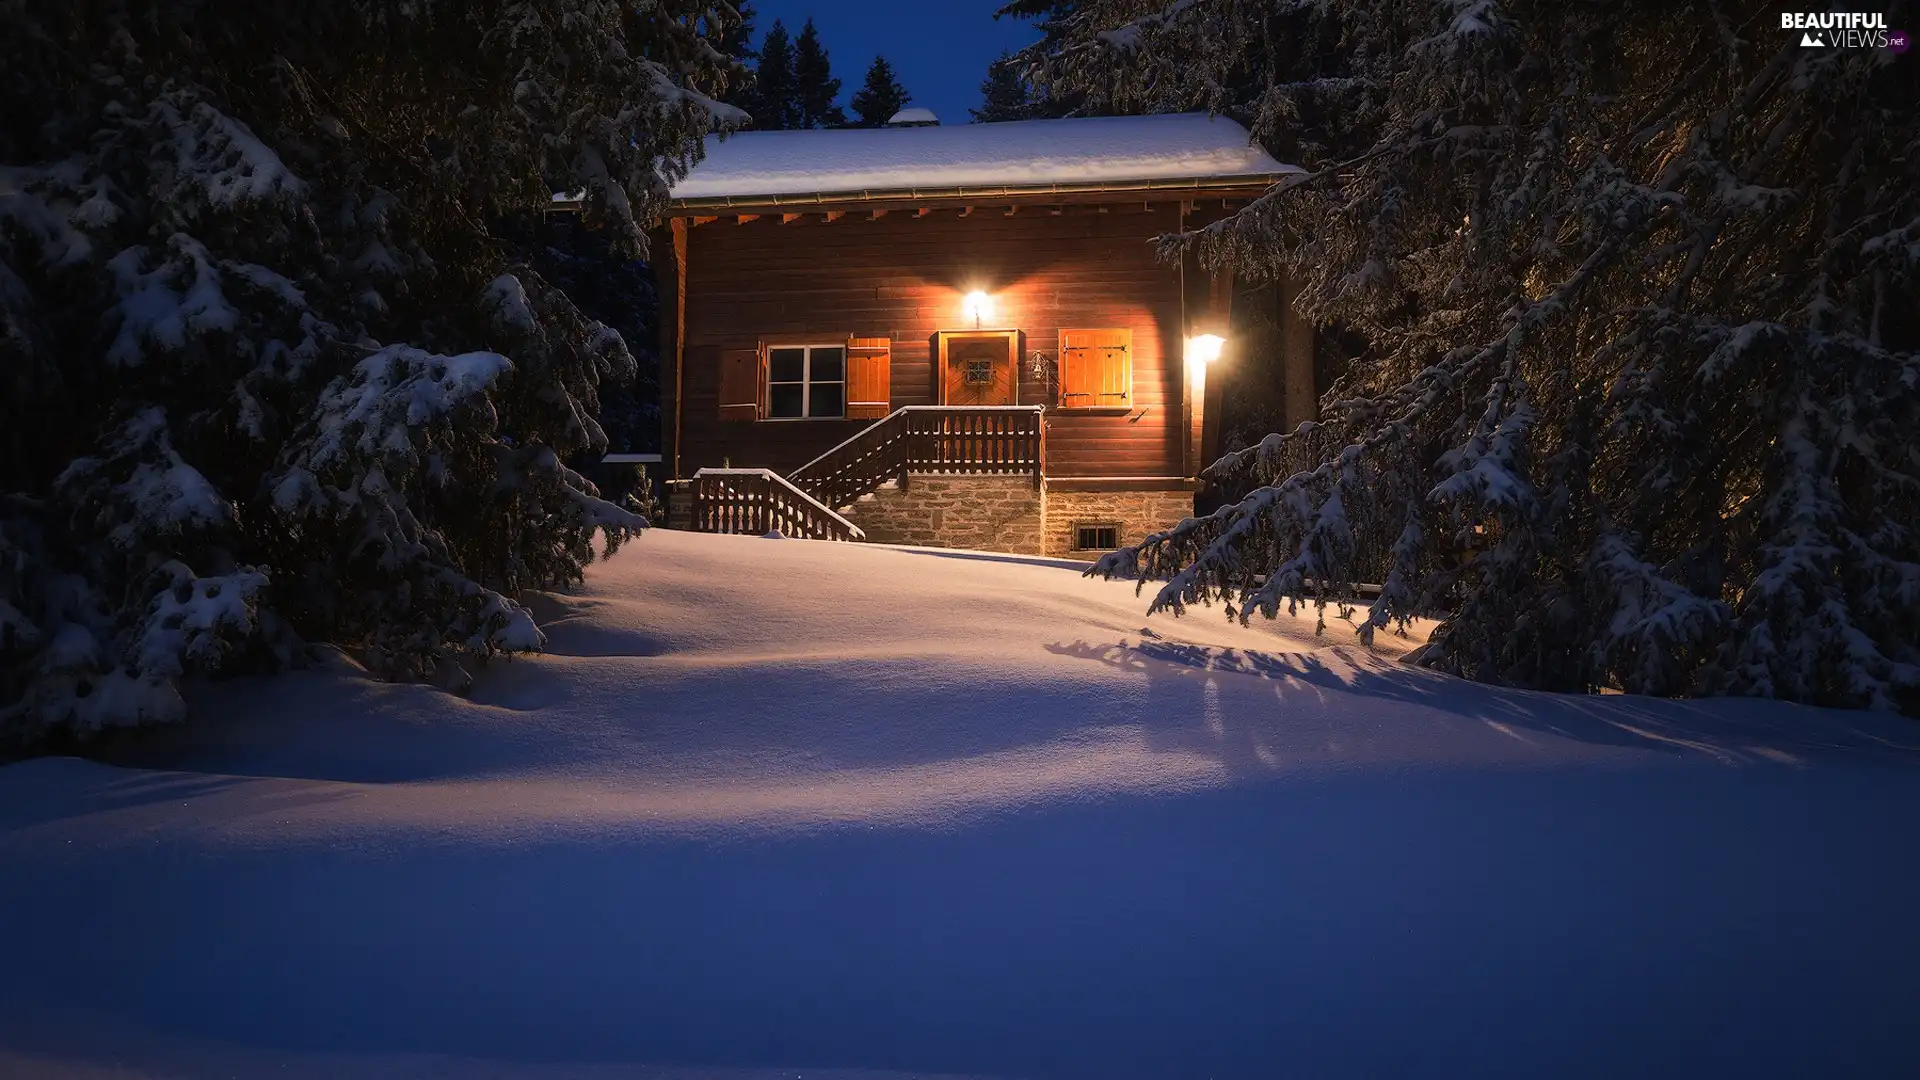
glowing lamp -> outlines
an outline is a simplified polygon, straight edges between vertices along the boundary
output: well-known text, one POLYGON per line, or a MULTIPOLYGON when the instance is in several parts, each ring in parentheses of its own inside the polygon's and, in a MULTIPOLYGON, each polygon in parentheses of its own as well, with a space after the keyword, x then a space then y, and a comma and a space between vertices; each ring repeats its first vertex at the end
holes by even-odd
POLYGON ((985 291, 975 290, 966 294, 963 300, 963 315, 975 322, 976 328, 981 327, 984 321, 990 321, 993 315, 993 300, 985 291))
POLYGON ((1205 333, 1187 339, 1185 345, 1185 355, 1188 360, 1203 364, 1217 361, 1221 355, 1225 339, 1215 334, 1205 333))

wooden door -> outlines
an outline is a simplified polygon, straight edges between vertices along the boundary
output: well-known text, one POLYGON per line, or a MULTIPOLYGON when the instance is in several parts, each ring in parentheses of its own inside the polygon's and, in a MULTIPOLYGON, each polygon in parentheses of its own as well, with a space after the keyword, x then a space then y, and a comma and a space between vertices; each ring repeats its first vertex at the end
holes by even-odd
POLYGON ((943 332, 939 335, 939 370, 942 404, 983 406, 1018 404, 1018 331, 985 331, 971 333, 943 332))

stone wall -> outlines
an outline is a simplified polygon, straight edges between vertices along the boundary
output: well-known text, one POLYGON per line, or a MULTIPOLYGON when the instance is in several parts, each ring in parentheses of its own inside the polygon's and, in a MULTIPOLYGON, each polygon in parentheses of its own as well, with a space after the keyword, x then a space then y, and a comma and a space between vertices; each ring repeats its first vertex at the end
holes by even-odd
POLYGON ((1137 543, 1149 534, 1166 528, 1193 514, 1195 497, 1191 491, 1143 491, 1093 492, 1049 490, 1046 497, 1043 555, 1072 558, 1092 558, 1105 550, 1084 551, 1074 548, 1076 524, 1117 525, 1120 545, 1137 543))
POLYGON ((1030 477, 927 474, 910 474, 900 486, 887 486, 842 510, 842 515, 865 531, 868 542, 971 549, 1026 554, 1040 554, 1044 499, 1030 477))
POLYGON ((842 511, 843 515, 864 530, 869 542, 957 548, 1090 559, 1104 551, 1075 549, 1075 525, 1117 525, 1121 545, 1134 543, 1193 514, 1193 494, 1186 491, 1122 491, 1116 492, 1036 491, 1027 477, 912 474, 899 486, 888 485, 842 511))

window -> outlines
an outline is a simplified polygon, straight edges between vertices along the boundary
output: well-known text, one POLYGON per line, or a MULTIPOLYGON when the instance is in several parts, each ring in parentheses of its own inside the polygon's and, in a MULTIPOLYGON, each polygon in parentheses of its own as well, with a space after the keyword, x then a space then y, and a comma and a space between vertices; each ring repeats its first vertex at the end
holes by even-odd
POLYGON ((1131 331, 1127 329, 1062 329, 1060 333, 1059 373, 1060 408, 1131 409, 1131 331))
POLYGON ((767 418, 840 418, 846 416, 846 348, 844 344, 805 346, 772 346, 767 351, 767 418))
POLYGON ((1074 542, 1073 546, 1075 550, 1111 550, 1119 547, 1119 536, 1120 530, 1118 524, 1093 524, 1075 523, 1074 528, 1074 542))

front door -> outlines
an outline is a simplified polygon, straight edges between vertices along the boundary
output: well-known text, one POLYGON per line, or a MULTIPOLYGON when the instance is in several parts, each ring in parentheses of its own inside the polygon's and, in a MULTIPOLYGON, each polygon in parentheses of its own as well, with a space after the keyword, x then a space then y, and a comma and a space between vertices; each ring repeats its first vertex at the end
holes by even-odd
POLYGON ((950 405, 1017 405, 1018 387, 1018 331, 979 331, 974 332, 943 332, 938 335, 938 362, 942 403, 950 405))

